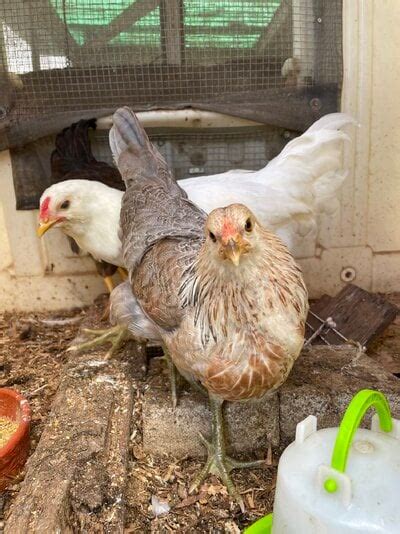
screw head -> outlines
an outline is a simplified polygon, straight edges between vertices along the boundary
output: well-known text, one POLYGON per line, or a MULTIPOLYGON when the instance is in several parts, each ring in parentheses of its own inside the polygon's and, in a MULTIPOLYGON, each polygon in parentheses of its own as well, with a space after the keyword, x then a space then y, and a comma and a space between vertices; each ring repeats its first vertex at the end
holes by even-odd
POLYGON ((318 98, 314 98, 310 100, 309 104, 311 108, 314 112, 320 111, 322 107, 322 103, 320 99, 318 98))

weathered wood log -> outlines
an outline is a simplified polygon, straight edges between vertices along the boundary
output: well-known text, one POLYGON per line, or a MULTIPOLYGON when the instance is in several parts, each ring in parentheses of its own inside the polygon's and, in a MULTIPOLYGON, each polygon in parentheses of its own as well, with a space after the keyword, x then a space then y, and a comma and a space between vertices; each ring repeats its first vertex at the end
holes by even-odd
POLYGON ((92 353, 84 356, 73 356, 65 367, 60 386, 55 398, 49 420, 35 452, 28 461, 26 475, 17 498, 13 505, 6 524, 5 533, 12 534, 52 532, 123 532, 124 520, 124 498, 127 470, 129 433, 133 402, 131 372, 129 365, 116 359, 108 361, 103 359, 103 353, 92 353))

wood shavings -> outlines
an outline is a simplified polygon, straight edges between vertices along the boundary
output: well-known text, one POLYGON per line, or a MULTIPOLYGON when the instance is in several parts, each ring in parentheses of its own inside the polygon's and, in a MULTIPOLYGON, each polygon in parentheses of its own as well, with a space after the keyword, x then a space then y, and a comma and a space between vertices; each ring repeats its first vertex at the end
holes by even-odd
MULTIPOLYGON (((272 510, 276 479, 277 457, 267 443, 264 449, 266 468, 234 471, 233 478, 245 501, 247 511, 243 514, 226 493, 225 489, 213 475, 207 479, 198 494, 188 495, 188 489, 203 463, 198 459, 186 459, 178 461, 171 457, 156 458, 146 454, 142 447, 142 399, 144 390, 154 386, 148 378, 136 380, 134 384, 135 396, 131 433, 128 483, 124 497, 126 504, 126 533, 147 532, 162 534, 169 532, 188 534, 194 532, 231 533, 235 534, 272 510), (168 513, 154 517, 150 504, 152 494, 171 507, 168 513)), ((41 322, 39 319, 54 318, 54 314, 7 314, 0 317, 0 385, 4 387, 14 387, 26 395, 35 395, 30 400, 33 410, 32 443, 33 450, 47 419, 47 414, 54 394, 58 386, 60 368, 65 361, 64 349, 77 333, 80 324, 51 325, 41 322), (31 320, 33 328, 28 338, 22 341, 18 337, 22 329, 31 320)), ((375 343, 371 355, 378 360, 383 357, 393 365, 393 370, 399 372, 400 336, 400 315, 386 331, 384 338, 375 343)), ((18 486, 13 486, 5 492, 6 505, 4 517, 7 523, 7 511, 14 494, 18 494, 18 486)), ((387 297, 396 304, 400 305, 400 294, 387 297)), ((77 311, 65 314, 66 318, 76 315, 77 311)), ((125 361, 132 363, 128 353, 125 361)), ((57 314, 57 318, 63 318, 64 314, 57 314)))

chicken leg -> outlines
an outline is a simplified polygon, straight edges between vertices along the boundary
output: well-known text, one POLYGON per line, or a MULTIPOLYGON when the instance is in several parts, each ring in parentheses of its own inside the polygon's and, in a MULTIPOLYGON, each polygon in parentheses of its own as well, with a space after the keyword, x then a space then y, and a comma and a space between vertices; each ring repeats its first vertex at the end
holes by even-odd
POLYGON ((111 343, 111 347, 104 358, 108 359, 111 358, 119 349, 127 339, 131 337, 131 335, 127 327, 123 325, 117 325, 109 328, 100 330, 90 329, 83 329, 83 332, 93 337, 93 339, 80 344, 74 345, 68 348, 67 351, 78 351, 95 348, 99 347, 107 342, 111 343))
POLYGON ((118 272, 120 275, 122 280, 125 281, 128 279, 128 274, 126 270, 127 269, 121 268, 123 267, 118 267, 118 272))
POLYGON ((110 295, 113 290, 115 286, 113 280, 111 276, 104 276, 103 279, 108 292, 110 295))
POLYGON ((173 363, 165 348, 163 348, 164 355, 159 358, 163 360, 167 363, 168 374, 170 385, 172 404, 174 410, 177 407, 178 401, 178 389, 179 379, 180 375, 176 367, 173 363))
POLYGON ((243 500, 235 486, 230 476, 230 472, 234 469, 257 467, 265 464, 265 460, 252 461, 248 462, 238 461, 229 457, 226 453, 226 448, 223 425, 223 419, 222 406, 224 401, 218 398, 214 397, 210 393, 209 397, 210 407, 212 411, 212 443, 208 442, 200 433, 200 438, 206 447, 208 452, 207 460, 205 465, 193 482, 189 491, 191 493, 197 489, 209 473, 213 474, 219 477, 225 485, 229 493, 238 503, 243 513, 245 509, 243 500))

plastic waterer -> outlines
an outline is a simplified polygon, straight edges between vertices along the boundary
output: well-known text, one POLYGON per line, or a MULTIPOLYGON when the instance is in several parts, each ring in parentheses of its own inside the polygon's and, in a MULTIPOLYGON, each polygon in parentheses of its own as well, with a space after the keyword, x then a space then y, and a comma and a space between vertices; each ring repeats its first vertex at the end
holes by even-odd
POLYGON ((388 402, 383 394, 372 390, 362 390, 352 400, 346 411, 339 428, 330 428, 317 431, 317 418, 311 415, 297 425, 295 441, 285 450, 279 462, 277 484, 273 514, 259 520, 246 530, 246 534, 346 534, 351 533, 400 534, 400 421, 391 418, 388 402), (372 418, 371 430, 357 428, 369 407, 374 407, 377 413, 372 418))

